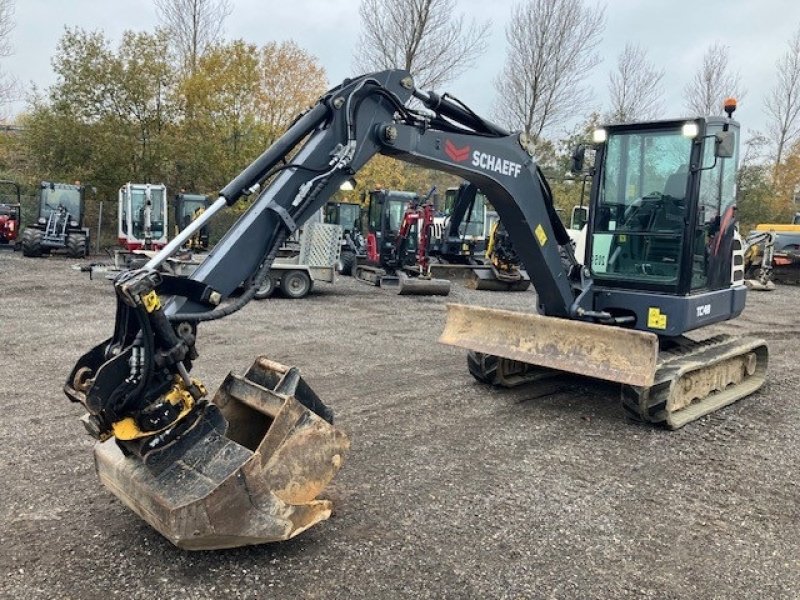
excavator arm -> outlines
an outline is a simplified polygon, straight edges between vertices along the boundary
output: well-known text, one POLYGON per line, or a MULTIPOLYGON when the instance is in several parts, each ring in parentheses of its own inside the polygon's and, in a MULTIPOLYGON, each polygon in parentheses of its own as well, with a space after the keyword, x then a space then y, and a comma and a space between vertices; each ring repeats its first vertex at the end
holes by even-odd
POLYGON ((455 99, 415 90, 408 72, 393 70, 357 77, 329 91, 270 147, 221 191, 218 199, 140 270, 123 273, 115 282, 117 313, 114 335, 80 358, 64 386, 67 396, 87 408, 86 427, 99 442, 96 458, 101 479, 125 502, 179 546, 210 548, 288 538, 330 514, 313 499, 339 467, 347 439, 330 427, 333 415, 293 370, 260 358, 244 379, 227 382, 212 402, 201 382, 191 377, 198 323, 228 316, 243 307, 261 286, 281 243, 327 201, 334 192, 378 153, 452 174, 476 184, 495 206, 537 288, 540 313, 561 318, 574 315, 581 285, 569 280, 559 250, 570 239, 554 209, 549 188, 532 157, 532 150, 524 137, 487 122, 455 99), (189 279, 170 277, 157 268, 220 211, 245 198, 252 203, 189 279), (259 532, 243 516, 227 529, 229 515, 214 513, 232 502, 213 497, 247 474, 255 478, 245 486, 246 506, 273 515, 259 532), (427 109, 418 111, 406 107, 413 94, 427 109), (306 452, 309 435, 326 451, 306 452), (251 431, 257 419, 266 420, 265 431, 251 431), (271 474, 254 475, 253 461, 271 474), (270 478, 278 477, 283 493, 276 492, 270 478), (276 514, 284 515, 281 527, 275 527, 276 514), (223 461, 221 457, 240 456, 240 460, 223 461), (318 461, 309 468, 310 454, 318 461), (201 458, 186 459, 194 451, 201 458))
MULTIPOLYGON (((67 384, 67 396, 84 404, 92 416, 92 429, 100 438, 112 432, 116 422, 149 409, 177 377, 199 402, 200 398, 188 375, 193 357, 197 323, 228 316, 246 304, 260 286, 281 243, 325 203, 344 181, 353 176, 376 154, 384 154, 397 159, 448 172, 474 183, 488 196, 508 230, 537 289, 541 311, 548 316, 568 317, 577 293, 561 263, 560 246, 569 244, 569 237, 554 210, 550 192, 523 137, 487 123, 453 100, 414 90, 410 76, 402 71, 388 71, 356 78, 330 91, 274 144, 223 189, 215 203, 141 270, 124 274, 115 283, 119 304, 116 335, 81 359, 67 384), (254 197, 253 203, 185 283, 158 273, 157 267, 221 209, 236 203, 244 197, 254 197), (410 111, 405 105, 413 92, 431 112, 410 111), (226 301, 244 284, 245 290, 239 297, 226 301)), ((152 418, 154 429, 141 429, 136 435, 162 429, 180 411, 177 407, 162 419, 152 418)))

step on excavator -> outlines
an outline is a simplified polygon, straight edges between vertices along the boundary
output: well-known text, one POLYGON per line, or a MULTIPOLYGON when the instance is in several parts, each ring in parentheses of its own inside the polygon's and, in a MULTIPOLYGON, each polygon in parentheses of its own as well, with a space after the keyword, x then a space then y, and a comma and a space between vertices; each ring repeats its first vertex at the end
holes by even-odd
POLYGON ((556 370, 621 383, 625 410, 640 420, 675 428, 757 390, 764 383, 768 351, 763 340, 720 336, 694 342, 685 333, 736 317, 744 308, 746 287, 731 282, 735 174, 739 125, 729 116, 617 125, 598 130, 586 265, 579 264, 527 138, 485 120, 452 96, 418 90, 405 70, 387 70, 350 79, 329 91, 271 146, 221 190, 217 200, 141 269, 121 273, 114 282, 118 310, 113 334, 78 359, 64 386, 67 397, 85 407, 84 426, 97 440, 94 451, 99 479, 123 502, 175 544, 188 549, 221 548, 289 539, 331 515, 331 502, 318 497, 342 465, 350 441, 333 424, 333 413, 293 367, 260 356, 244 375, 231 374, 213 396, 191 372, 198 356, 196 343, 201 323, 229 316, 247 304, 264 281, 280 244, 378 153, 450 173, 478 185, 496 209, 536 289, 538 302, 529 314, 469 306, 450 305, 442 342, 470 350, 469 364, 481 380, 500 385, 533 379, 556 370), (159 265, 219 212, 247 197, 251 205, 189 277, 177 278, 158 272, 159 265), (244 294, 230 296, 244 284, 244 294))

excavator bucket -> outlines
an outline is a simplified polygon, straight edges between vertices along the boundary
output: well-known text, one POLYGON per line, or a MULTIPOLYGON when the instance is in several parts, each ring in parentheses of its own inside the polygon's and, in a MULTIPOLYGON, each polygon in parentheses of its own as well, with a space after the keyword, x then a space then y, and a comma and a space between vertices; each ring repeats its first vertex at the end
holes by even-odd
POLYGON ((657 336, 650 333, 526 313, 448 303, 446 325, 438 342, 524 363, 611 381, 640 386, 653 385, 657 366, 659 344, 657 336))
POLYGON ((259 357, 243 377, 230 373, 212 400, 227 422, 227 431, 213 430, 166 466, 153 467, 132 456, 125 456, 112 438, 95 447, 96 466, 101 481, 130 508, 178 547, 191 550, 219 549, 290 539, 331 515, 332 501, 317 498, 341 467, 350 440, 318 414, 328 417, 327 409, 300 376, 298 371, 259 357))

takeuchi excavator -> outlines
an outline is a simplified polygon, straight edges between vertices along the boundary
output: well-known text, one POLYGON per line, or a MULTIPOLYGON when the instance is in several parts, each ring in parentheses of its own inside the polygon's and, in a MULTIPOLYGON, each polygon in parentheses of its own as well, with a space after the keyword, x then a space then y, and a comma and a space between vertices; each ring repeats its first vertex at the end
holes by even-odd
POLYGON ((436 188, 432 188, 425 199, 414 193, 390 190, 374 190, 370 192, 367 224, 366 249, 365 257, 357 262, 352 275, 357 279, 368 284, 392 289, 400 295, 449 295, 450 281, 431 276, 429 253, 435 210, 430 200, 436 188))
POLYGON ((686 333, 737 317, 745 306, 746 287, 731 282, 735 181, 739 125, 731 117, 706 117, 611 126, 595 132, 596 151, 585 264, 575 258, 569 236, 555 210, 550 189, 534 159, 530 139, 485 120, 454 97, 418 90, 405 70, 389 70, 348 79, 328 92, 275 142, 220 191, 219 198, 141 269, 121 273, 115 281, 117 315, 113 334, 79 359, 64 385, 68 398, 85 406, 84 426, 97 440, 95 458, 99 478, 116 496, 175 544, 188 549, 222 548, 291 538, 331 515, 331 501, 317 498, 341 466, 350 442, 333 424, 333 413, 300 375, 298 368, 259 357, 244 375, 231 374, 213 396, 192 373, 201 323, 225 317, 244 307, 262 285, 280 245, 377 153, 451 173, 477 185, 496 209, 536 289, 537 305, 525 313, 451 304, 441 342, 469 349, 469 367, 480 380, 501 385, 536 379, 544 373, 565 372, 621 383, 624 408, 638 419, 675 428, 755 391, 764 383, 768 348, 761 339, 717 336, 694 342, 686 333), (250 206, 188 278, 171 277, 158 267, 219 212, 249 197, 250 206))

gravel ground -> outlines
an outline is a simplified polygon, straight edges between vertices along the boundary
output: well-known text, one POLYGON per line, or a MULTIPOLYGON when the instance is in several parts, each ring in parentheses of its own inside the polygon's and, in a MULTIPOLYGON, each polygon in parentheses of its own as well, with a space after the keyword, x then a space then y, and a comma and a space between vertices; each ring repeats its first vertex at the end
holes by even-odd
MULTIPOLYGON (((797 350, 800 288, 781 287, 769 294, 751 294, 744 316, 713 331, 758 333, 771 343, 770 383, 758 393, 675 433, 625 423, 614 386, 577 384, 536 399, 530 390, 495 391, 475 383, 466 371, 464 352, 435 343, 443 324, 445 298, 396 297, 345 278, 301 301, 277 299, 251 304, 233 317, 201 327, 198 346, 202 356, 195 371, 213 389, 230 369, 244 370, 258 353, 299 367, 320 396, 336 410, 338 426, 350 435, 353 446, 344 468, 326 494, 336 505, 334 517, 290 542, 225 551, 192 553, 177 550, 113 498, 95 479, 90 442, 77 420, 82 411, 64 398, 60 387, 77 357, 112 332, 114 304, 110 284, 70 269, 70 262, 58 258, 31 260, 8 252, 0 254, 0 325, 3 337, 0 384, 2 450, 0 461, 0 598, 395 598, 800 598, 800 460, 797 350)), ((455 284, 448 300, 532 311, 534 294, 474 292, 455 284)))

